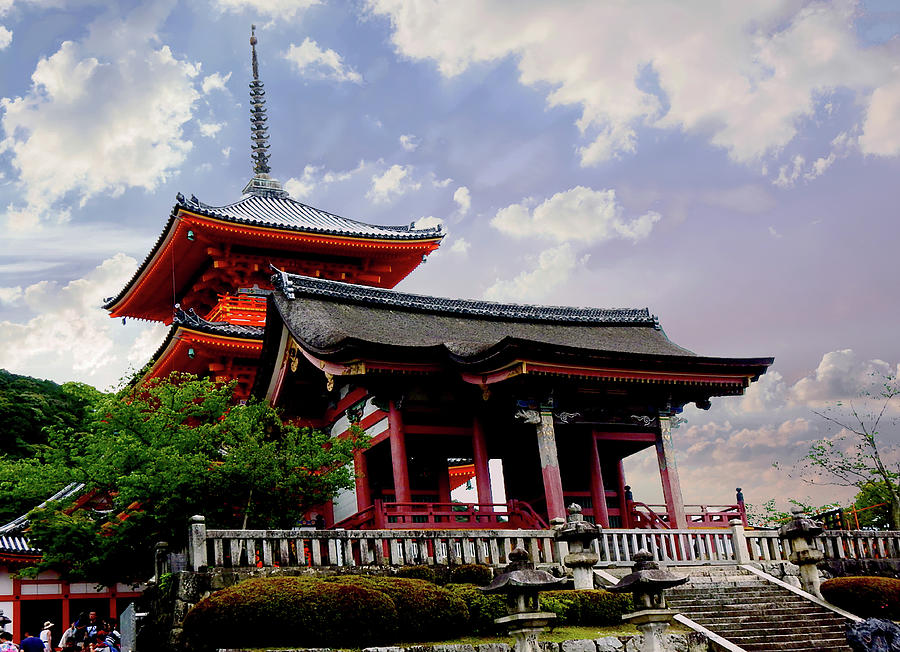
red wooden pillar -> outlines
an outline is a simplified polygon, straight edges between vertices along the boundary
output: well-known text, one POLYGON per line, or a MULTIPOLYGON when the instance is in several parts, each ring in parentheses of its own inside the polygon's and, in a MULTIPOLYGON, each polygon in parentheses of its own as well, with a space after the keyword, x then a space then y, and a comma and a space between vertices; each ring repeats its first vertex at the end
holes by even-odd
POLYGON ((593 511, 595 523, 604 528, 609 528, 609 517, 605 489, 599 455, 597 440, 595 433, 591 432, 590 436, 591 442, 590 463, 591 497, 593 505, 593 511))
POLYGON ((552 412, 549 407, 541 406, 540 421, 537 425, 538 446, 548 514, 548 519, 565 518, 566 514, 561 477, 559 466, 552 412))
POLYGON ((70 626, 72 622, 70 612, 70 605, 68 595, 70 592, 70 586, 68 582, 62 582, 62 589, 63 594, 62 605, 62 621, 61 625, 64 631, 70 626))
POLYGON ((20 641, 22 637, 21 594, 21 580, 17 579, 12 579, 13 591, 13 595, 12 632, 14 641, 20 641))
POLYGON ((656 447, 661 480, 664 499, 669 517, 669 523, 678 529, 687 529, 687 521, 684 504, 671 438, 671 417, 659 416, 660 430, 656 438, 656 447))
POLYGON ((621 527, 630 530, 633 526, 631 518, 630 508, 626 496, 626 483, 624 465, 624 459, 619 459, 617 467, 617 486, 619 506, 620 511, 621 527))
POLYGON ((364 450, 358 450, 354 452, 354 465, 357 506, 358 511, 360 512, 372 505, 370 485, 368 476, 367 461, 364 450))
POLYGON ((405 435, 403 427, 402 416, 394 401, 390 401, 389 408, 389 431, 395 498, 395 502, 406 503, 411 502, 411 497, 405 441, 405 435))
POLYGON ((439 502, 444 503, 451 503, 451 495, 449 471, 445 458, 434 460, 434 467, 437 477, 437 485, 439 502))
POLYGON ((116 597, 115 591, 115 587, 110 587, 109 608, 109 612, 110 618, 114 620, 118 620, 117 602, 116 597))
POLYGON ((489 462, 483 426, 480 418, 476 416, 473 420, 473 432, 472 440, 473 448, 473 459, 476 475, 476 483, 478 502, 483 505, 481 511, 493 512, 493 500, 489 466, 489 462))

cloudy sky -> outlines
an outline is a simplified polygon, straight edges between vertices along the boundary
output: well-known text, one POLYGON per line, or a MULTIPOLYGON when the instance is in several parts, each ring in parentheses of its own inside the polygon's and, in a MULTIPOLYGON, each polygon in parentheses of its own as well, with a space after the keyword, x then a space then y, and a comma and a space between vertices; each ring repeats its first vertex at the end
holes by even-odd
MULTIPOLYGON (((258 24, 261 75, 268 92, 273 171, 295 198, 342 215, 377 224, 442 221, 449 233, 442 247, 400 288, 439 295, 607 307, 650 307, 672 340, 703 355, 776 356, 775 366, 744 399, 716 399, 710 412, 688 411, 676 437, 686 501, 729 501, 739 483, 752 503, 782 497, 844 498, 847 491, 806 486, 771 464, 791 464, 815 439, 835 432, 810 411, 855 395, 875 375, 896 372, 900 354, 897 266, 900 155, 900 8, 894 0, 684 0, 534 2, 427 0, 212 0, 140 2, 76 0, 0 0, 0 367, 57 381, 78 380, 105 387, 150 357, 165 329, 108 319, 98 304, 123 286, 155 241, 179 191, 218 206, 235 201, 251 173, 247 90, 249 25, 258 24)), ((656 500, 651 455, 629 463, 641 499, 656 500)))

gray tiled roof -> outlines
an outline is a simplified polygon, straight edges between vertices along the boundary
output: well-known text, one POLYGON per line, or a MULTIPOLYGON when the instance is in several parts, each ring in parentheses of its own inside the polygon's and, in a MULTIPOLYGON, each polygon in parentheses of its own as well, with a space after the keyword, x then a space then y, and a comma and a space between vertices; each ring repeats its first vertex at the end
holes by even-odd
POLYGON ((251 339, 262 339, 264 334, 264 327, 232 324, 227 322, 211 322, 195 314, 192 308, 186 311, 177 308, 173 320, 173 332, 179 325, 208 333, 232 337, 237 337, 251 339))
POLYGON ((26 553, 37 554, 41 552, 39 549, 33 547, 24 536, 18 535, 0 535, 0 553, 4 552, 9 553, 26 553))
POLYGON ((334 235, 343 235, 402 240, 435 238, 443 235, 441 228, 415 229, 413 224, 405 226, 382 226, 364 223, 339 216, 307 205, 288 197, 276 197, 251 195, 231 204, 219 207, 208 205, 193 197, 187 199, 179 193, 176 198, 179 207, 207 216, 247 224, 334 235))
MULTIPOLYGON (((84 483, 76 483, 74 482, 67 485, 38 505, 37 509, 44 508, 48 502, 59 501, 74 497, 80 493, 85 487, 84 483)), ((9 535, 23 530, 27 525, 27 515, 22 515, 0 527, 0 535, 9 535)))
POLYGON ((659 326, 656 317, 652 316, 647 308, 637 309, 610 309, 501 303, 477 300, 455 299, 405 293, 392 290, 352 284, 279 272, 273 276, 273 284, 291 301, 298 296, 331 298, 365 305, 442 314, 478 317, 501 320, 596 324, 659 326))

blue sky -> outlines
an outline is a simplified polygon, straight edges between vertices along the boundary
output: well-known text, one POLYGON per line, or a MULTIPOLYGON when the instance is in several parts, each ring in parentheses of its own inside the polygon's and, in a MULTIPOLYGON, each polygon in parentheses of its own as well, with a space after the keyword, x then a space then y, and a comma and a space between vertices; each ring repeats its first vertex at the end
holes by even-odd
MULTIPOLYGON (((844 497, 847 491, 809 487, 770 466, 776 459, 790 464, 816 438, 834 433, 810 411, 856 394, 876 374, 896 372, 900 356, 897 278, 897 180, 900 176, 900 8, 891 1, 504 2, 239 0, 96 2, 87 0, 0 0, 0 367, 60 381, 80 380, 104 387, 143 364, 164 336, 163 327, 109 320, 98 305, 122 286, 156 239, 179 191, 217 206, 235 201, 251 173, 247 92, 249 25, 257 23, 261 74, 267 89, 273 172, 299 200, 348 217, 384 225, 441 220, 449 232, 442 247, 400 287, 414 292, 528 302, 616 307, 650 307, 672 340, 703 355, 777 357, 771 372, 743 399, 719 399, 708 413, 690 412, 677 437, 687 501, 729 500, 738 481, 751 501, 783 496, 844 497)), ((634 477, 653 477, 651 456, 630 463, 634 477)), ((648 479, 643 496, 659 494, 648 479)))

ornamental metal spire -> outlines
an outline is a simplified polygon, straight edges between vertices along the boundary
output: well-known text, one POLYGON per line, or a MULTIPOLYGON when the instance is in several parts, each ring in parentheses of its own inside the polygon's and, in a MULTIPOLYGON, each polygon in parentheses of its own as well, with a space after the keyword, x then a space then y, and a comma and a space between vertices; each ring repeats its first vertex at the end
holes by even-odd
POLYGON ((255 175, 248 183, 243 190, 244 194, 274 197, 287 197, 287 193, 278 181, 269 176, 270 168, 268 162, 268 134, 264 84, 259 78, 258 60, 256 49, 257 39, 255 35, 255 25, 252 24, 250 41, 252 56, 252 72, 253 78, 249 85, 250 90, 252 157, 255 175))

